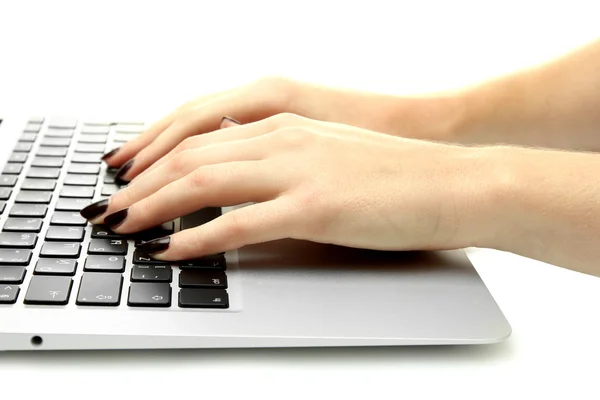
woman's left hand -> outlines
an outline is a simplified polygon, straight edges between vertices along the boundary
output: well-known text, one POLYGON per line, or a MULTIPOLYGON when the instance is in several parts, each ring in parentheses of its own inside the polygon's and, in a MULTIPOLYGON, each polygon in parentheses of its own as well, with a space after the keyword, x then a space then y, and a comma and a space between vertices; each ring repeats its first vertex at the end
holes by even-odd
POLYGON ((460 248, 474 245, 483 238, 482 221, 476 219, 492 190, 493 174, 487 168, 484 148, 473 148, 395 137, 339 124, 316 121, 289 114, 281 114, 254 123, 233 126, 187 139, 123 189, 109 198, 108 206, 96 204, 81 212, 95 223, 104 223, 120 234, 130 234, 150 228, 205 207, 221 207, 253 203, 226 213, 206 224, 143 244, 138 247, 160 260, 185 260, 234 249, 260 242, 289 238, 378 250, 417 250, 460 248), (94 211, 106 209, 104 213, 94 217, 94 211))

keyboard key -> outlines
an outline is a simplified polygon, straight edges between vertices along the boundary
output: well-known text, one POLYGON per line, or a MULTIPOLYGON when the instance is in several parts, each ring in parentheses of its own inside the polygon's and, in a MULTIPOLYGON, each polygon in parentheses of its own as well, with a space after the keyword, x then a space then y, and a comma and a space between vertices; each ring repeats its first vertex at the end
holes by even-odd
POLYGON ((171 266, 167 265, 134 265, 131 270, 131 282, 165 282, 169 283, 172 282, 172 270, 171 266))
POLYGON ((136 137, 135 135, 129 134, 115 134, 113 137, 113 141, 116 143, 124 143, 128 142, 136 137))
POLYGON ((117 133, 132 133, 137 134, 141 133, 144 129, 145 128, 145 124, 140 122, 141 123, 138 123, 118 124, 115 129, 117 133))
POLYGON ((110 127, 107 125, 84 125, 82 129, 81 128, 81 133, 85 135, 106 135, 109 133, 110 127))
POLYGON ((110 174, 107 172, 104 177, 103 179, 103 183, 106 184, 115 184, 115 177, 114 179, 115 174, 114 173, 110 173, 110 174))
POLYGON ((74 153, 72 159, 70 160, 74 163, 83 163, 100 164, 101 162, 101 157, 104 155, 101 153, 74 153))
POLYGON ((0 201, 0 215, 3 214, 6 207, 6 202, 2 201, 0 201))
POLYGON ((12 193, 12 189, 10 188, 0 187, 0 200, 8 200, 10 197, 12 193))
POLYGON ((44 122, 45 118, 41 116, 33 116, 29 118, 29 122, 31 123, 35 123, 42 124, 44 122))
POLYGON ((31 279, 24 301, 25 305, 26 304, 66 305, 69 299, 73 281, 70 277, 52 276, 46 276, 34 275, 31 279))
POLYGON ((50 226, 46 232, 45 241, 73 241, 82 242, 84 238, 85 232, 83 227, 73 226, 50 226))
POLYGON ((85 261, 84 270, 87 271, 115 272, 124 272, 125 266, 125 257, 121 256, 93 255, 89 255, 85 261))
POLYGON ((105 227, 101 225, 93 225, 92 228, 92 232, 91 236, 92 238, 107 239, 124 239, 124 236, 116 234, 106 227, 105 227))
POLYGON ((12 175, 0 175, 0 187, 14 187, 18 179, 18 176, 12 175))
POLYGON ((37 191, 21 190, 18 194, 15 200, 16 203, 30 203, 49 204, 52 198, 52 192, 48 191, 37 191))
POLYGON ((104 152, 106 147, 104 144, 96 144, 82 143, 78 143, 75 148, 75 152, 84 153, 93 153, 104 152))
POLYGON ((209 255, 201 258, 189 260, 184 260, 179 262, 180 269, 217 269, 226 270, 226 260, 223 254, 216 254, 214 255, 209 255))
POLYGON ((147 253, 141 252, 139 250, 135 250, 133 256, 133 260, 134 264, 160 265, 171 264, 171 262, 167 261, 156 260, 150 257, 147 253))
POLYGON ((126 255, 128 248, 128 244, 126 240, 120 239, 92 239, 89 244, 88 250, 88 254, 96 254, 103 255, 101 254, 114 255, 126 255))
POLYGON ((67 174, 64 181, 64 185, 81 186, 95 186, 98 179, 96 175, 71 174, 67 174))
POLYGON ((220 289, 192 289, 186 288, 179 291, 179 307, 186 308, 229 308, 229 298, 226 290, 220 289))
POLYGON ((106 184, 102 186, 101 195, 104 196, 110 196, 118 192, 120 189, 117 185, 113 184, 106 184))
POLYGON ((28 178, 24 180, 24 181, 21 187, 22 189, 29 190, 52 191, 56 188, 56 181, 49 179, 38 179, 28 178))
POLYGON ((32 143, 28 142, 18 142, 13 151, 18 152, 28 152, 32 149, 33 145, 32 143))
POLYGON ((60 275, 71 276, 75 275, 77 267, 77 261, 74 259, 62 259, 40 258, 37 262, 34 271, 34 275, 60 275))
POLYGON ((67 155, 68 149, 67 147, 56 147, 40 146, 36 154, 37 156, 58 157, 64 157, 67 155))
POLYGON ((171 307, 171 286, 167 283, 131 283, 129 291, 128 302, 128 306, 153 307, 171 307))
POLYGON ((19 139, 19 142, 27 142, 34 143, 37 138, 37 134, 33 133, 25 133, 21 135, 19 139))
POLYGON ((40 144, 41 146, 56 147, 67 147, 71 144, 71 139, 67 137, 44 137, 41 143, 40 144))
POLYGON ((57 179, 60 175, 60 168, 49 168, 33 167, 28 170, 26 177, 31 178, 55 179, 57 179))
POLYGON ((90 199, 94 197, 95 190, 94 187, 80 186, 64 186, 60 192, 60 197, 81 198, 88 198, 90 199))
POLYGON ((203 224, 211 221, 221 215, 221 211, 220 207, 212 207, 210 208, 205 208, 181 217, 181 230, 183 230, 196 227, 203 224))
POLYGON ((92 174, 96 175, 99 174, 100 170, 100 166, 98 165, 87 164, 83 163, 78 163, 80 164, 73 164, 69 165, 68 169, 68 173, 75 174, 92 174))
POLYGON ((147 241, 158 238, 170 235, 174 233, 174 221, 170 221, 153 228, 148 229, 144 231, 134 234, 136 244, 140 244, 143 241, 147 241))
POLYGON ((32 164, 33 167, 57 167, 59 168, 63 166, 64 161, 62 158, 50 157, 42 157, 36 156, 33 161, 32 164))
POLYGON ((43 221, 42 219, 36 218, 27 219, 25 218, 8 218, 3 227, 3 231, 10 232, 30 232, 39 233, 41 229, 43 221))
POLYGON ((35 248, 37 241, 37 235, 32 233, 3 232, 0 235, 0 248, 26 248, 31 249, 35 248))
POLYGON ((107 135, 83 135, 78 139, 78 143, 103 144, 106 144, 107 140, 107 135))
POLYGON ((122 288, 123 278, 121 274, 93 272, 95 273, 87 273, 83 274, 76 302, 77 305, 82 305, 115 306, 119 306, 122 288))
POLYGON ((72 117, 52 117, 54 118, 49 119, 48 126, 51 128, 76 129, 78 120, 72 117))
POLYGON ((56 138, 71 138, 74 134, 74 130, 70 129, 69 129, 48 128, 46 132, 44 137, 47 138, 47 137, 56 138))
POLYGON ((10 211, 9 217, 34 217, 45 218, 47 211, 47 206, 43 204, 15 204, 10 211))
MULTIPOLYGON (((2 284, 0 287, 0 304, 15 304, 20 290, 19 286, 2 284)), ((2 280, 0 277, 0 283, 2 280)))
POLYGON ((24 132, 28 132, 37 133, 40 131, 42 124, 40 123, 30 122, 28 123, 27 123, 24 129, 24 132))
POLYGON ((26 272, 26 267, 11 266, 7 266, 9 267, 3 266, 5 267, 0 267, 0 283, 5 284, 20 284, 23 282, 26 272))
POLYGON ((40 257, 55 258, 78 258, 80 254, 81 248, 81 243, 75 243, 47 242, 42 245, 40 253, 40 257))
POLYGON ((87 225, 87 220, 80 215, 79 213, 75 212, 56 211, 52 215, 50 224, 52 225, 83 226, 87 225))
POLYGON ((0 266, 4 265, 17 266, 27 266, 30 261, 32 256, 32 252, 28 250, 0 249, 0 266))
POLYGON ((7 163, 4 168, 2 172, 2 174, 20 174, 23 168, 23 165, 21 164, 7 163))
POLYGON ((55 209, 59 211, 79 211, 90 204, 91 204, 91 200, 87 199, 71 198, 59 198, 56 204, 55 209))
POLYGON ((179 286, 183 288, 185 287, 196 288, 227 288, 227 279, 224 272, 217 270, 181 270, 179 276, 179 286))
POLYGON ((25 163, 28 157, 28 153, 16 152, 14 152, 9 156, 8 161, 8 162, 17 163, 25 163))

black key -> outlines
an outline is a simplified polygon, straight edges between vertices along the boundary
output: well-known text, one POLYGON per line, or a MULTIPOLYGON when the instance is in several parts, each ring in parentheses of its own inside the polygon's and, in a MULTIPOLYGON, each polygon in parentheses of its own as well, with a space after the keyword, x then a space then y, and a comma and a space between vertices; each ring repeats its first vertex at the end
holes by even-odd
POLYGON ((71 138, 74 134, 74 130, 70 129, 66 129, 48 128, 45 134, 45 137, 58 138, 71 138))
POLYGON ((73 164, 69 165, 68 169, 68 173, 75 174, 92 174, 96 175, 99 174, 100 170, 100 166, 91 164, 79 163, 81 164, 73 164))
POLYGON ((128 306, 153 307, 171 307, 171 286, 167 283, 131 283, 129 291, 128 302, 128 306))
POLYGON ((49 204, 52 198, 52 192, 48 191, 35 191, 21 190, 18 194, 15 200, 16 203, 30 203, 49 204))
POLYGON ((20 142, 35 142, 36 138, 37 140, 37 135, 34 133, 25 133, 21 135, 19 139, 20 142))
POLYGON ((156 260, 150 257, 147 253, 141 252, 139 250, 135 250, 133 256, 133 260, 134 264, 160 265, 171 264, 171 262, 166 261, 156 260))
POLYGON ((28 250, 24 250, 0 249, 0 266, 4 265, 17 266, 27 266, 30 261, 32 256, 32 252, 28 250))
POLYGON ((84 270, 87 271, 115 272, 124 272, 125 266, 125 257, 121 256, 93 255, 89 255, 85 261, 84 270))
POLYGON ((27 123, 24 129, 24 132, 28 132, 37 133, 40 131, 42 124, 40 123, 30 122, 28 123, 27 123))
POLYGON ((181 270, 179 276, 179 286, 183 288, 185 287, 196 288, 227 288, 227 279, 224 272, 217 270, 181 270))
POLYGON ((9 217, 34 217, 45 218, 47 211, 47 206, 44 204, 15 204, 10 211, 9 217))
POLYGON ((70 277, 52 276, 46 276, 34 275, 31 279, 24 301, 25 304, 65 305, 68 303, 73 281, 70 277))
POLYGON ((169 283, 172 282, 172 270, 171 266, 167 265, 134 265, 131 270, 131 282, 165 282, 169 283))
POLYGON ((88 250, 88 254, 111 255, 126 255, 128 248, 128 244, 126 240, 120 239, 92 239, 89 244, 88 250))
POLYGON ((7 163, 4 168, 2 172, 2 174, 20 174, 23 168, 23 164, 7 163))
POLYGON ((0 283, 5 284, 20 284, 23 282, 26 272, 26 267, 10 266, 0 267, 0 283))
POLYGON ((95 190, 94 187, 82 186, 64 186, 60 192, 60 197, 81 198, 88 198, 90 199, 94 197, 95 190))
POLYGON ((12 175, 0 175, 0 187, 14 187, 18 179, 18 176, 12 175))
POLYGON ((51 258, 78 258, 80 254, 81 250, 81 244, 71 242, 67 243, 55 242, 47 242, 42 245, 40 252, 40 257, 51 258))
POLYGON ((81 130, 81 133, 87 135, 106 135, 109 133, 110 127, 107 125, 84 125, 81 130))
POLYGON ((101 153, 74 153, 72 159, 70 160, 74 163, 83 163, 100 164, 101 162, 101 157, 104 155, 101 153))
POLYGON ((13 151, 18 152, 23 152, 27 153, 28 152, 32 149, 33 145, 31 142, 18 142, 13 151))
POLYGON ((75 148, 75 152, 84 153, 93 153, 104 152, 106 147, 105 144, 94 144, 82 143, 78 143, 75 148))
POLYGON ((181 217, 181 230, 183 230, 196 227, 203 224, 211 221, 221 215, 221 208, 215 207, 205 208, 181 217))
POLYGON ((24 180, 24 181, 21 187, 22 189, 29 190, 52 191, 56 188, 56 181, 49 179, 38 179, 28 178, 24 180))
POLYGON ((110 196, 118 192, 120 188, 117 185, 113 184, 106 184, 104 185, 103 185, 101 193, 102 196, 110 196))
POLYGON ((0 248, 26 248, 31 249, 35 248, 37 241, 37 235, 32 233, 3 232, 0 235, 0 248))
POLYGON ((8 162, 19 163, 25 163, 28 157, 28 153, 16 152, 14 152, 9 156, 8 161, 8 162))
MULTIPOLYGON (((0 284, 0 304, 15 304, 20 290, 19 286, 13 285, 0 284)), ((0 283, 2 280, 0 277, 0 283)))
POLYGON ((87 199, 69 198, 59 198, 56 204, 55 209, 59 211, 79 211, 88 205, 91 204, 91 200, 87 199))
POLYGON ((213 255, 209 255, 201 258, 190 260, 184 260, 179 262, 180 269, 217 269, 226 270, 226 260, 223 254, 215 254, 213 255))
POLYGON ((85 232, 83 227, 73 226, 50 226, 46 232, 45 241, 73 241, 82 242, 84 238, 85 232))
POLYGON ((67 147, 71 144, 71 139, 66 137, 44 137, 41 143, 40 144, 41 146, 56 147, 67 147))
POLYGON ((124 236, 116 234, 106 227, 99 225, 93 225, 92 228, 92 232, 91 237, 93 238, 114 239, 124 239, 124 236))
POLYGON ((80 226, 84 226, 87 224, 87 220, 80 215, 80 214, 76 212, 71 212, 57 211, 52 214, 50 225, 61 225, 80 226))
POLYGON ((3 227, 3 231, 10 232, 32 232, 39 233, 41 229, 43 221, 42 219, 36 218, 26 219, 28 218, 8 218, 3 227))
POLYGON ((77 305, 119 306, 122 288, 123 278, 121 274, 93 272, 95 273, 87 273, 83 274, 76 302, 77 305))
POLYGON ((32 162, 32 166, 37 167, 62 167, 63 165, 64 160, 62 158, 48 157, 42 157, 36 156, 32 162))
POLYGON ((179 307, 186 308, 229 308, 229 300, 227 290, 219 289, 192 289, 186 288, 179 291, 179 307))
POLYGON ((66 147, 54 147, 40 146, 36 154, 37 156, 58 157, 65 157, 67 154, 68 148, 66 147))
POLYGON ((64 181, 64 185, 79 186, 95 186, 98 180, 96 175, 71 174, 67 174, 64 181))
POLYGON ((77 122, 79 121, 75 118, 69 117, 54 117, 49 120, 48 125, 51 128, 74 129, 77 127, 77 122))
POLYGON ((0 201, 0 216, 3 212, 4 214, 4 211, 6 207, 6 202, 4 201, 0 201))
POLYGON ((37 261, 34 271, 34 275, 60 275, 71 276, 75 275, 77 267, 77 261, 74 259, 60 259, 42 258, 37 261))
POLYGON ((103 144, 106 144, 107 140, 107 135, 84 135, 79 138, 78 143, 103 144))
POLYGON ((12 194, 12 190, 13 189, 9 188, 0 187, 0 200, 7 200, 9 199, 11 194, 12 194))
POLYGON ((136 244, 140 244, 143 241, 147 241, 158 238, 170 235, 174 233, 174 221, 170 221, 160 225, 156 227, 145 230, 146 231, 139 232, 134 235, 136 244))
POLYGON ((57 179, 60 175, 60 168, 49 168, 33 167, 28 170, 26 177, 31 178, 55 179, 57 179))

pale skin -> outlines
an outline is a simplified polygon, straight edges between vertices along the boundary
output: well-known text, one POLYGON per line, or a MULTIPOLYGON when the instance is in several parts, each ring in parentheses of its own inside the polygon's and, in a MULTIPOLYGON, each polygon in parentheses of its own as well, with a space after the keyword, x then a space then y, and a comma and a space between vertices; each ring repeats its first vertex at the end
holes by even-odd
POLYGON ((271 240, 291 238, 363 248, 386 250, 420 250, 483 247, 507 251, 600 277, 598 234, 600 229, 600 155, 594 152, 600 149, 600 40, 546 64, 456 91, 417 97, 402 97, 343 90, 274 77, 188 102, 150 127, 146 132, 105 159, 108 165, 116 168, 133 159, 131 167, 120 175, 130 185, 109 198, 108 207, 88 218, 94 223, 104 223, 107 216, 128 208, 127 216, 112 228, 122 234, 138 232, 204 207, 249 204, 201 226, 170 235, 169 245, 151 256, 165 260, 189 259, 271 240), (238 124, 221 117, 229 115, 242 123, 238 124))

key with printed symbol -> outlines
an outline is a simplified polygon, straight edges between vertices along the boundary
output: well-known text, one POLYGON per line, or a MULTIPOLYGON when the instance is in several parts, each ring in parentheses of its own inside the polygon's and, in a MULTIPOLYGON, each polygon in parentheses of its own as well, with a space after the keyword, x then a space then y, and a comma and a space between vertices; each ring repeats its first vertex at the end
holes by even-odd
POLYGON ((8 162, 15 163, 25 163, 28 157, 28 153, 18 152, 14 152, 8 157, 8 162))
POLYGON ((0 248, 21 248, 32 249, 36 247, 37 241, 37 234, 31 233, 4 232, 3 232, 0 232, 0 248))
POLYGON ((40 146, 37 151, 36 155, 38 156, 55 157, 66 157, 68 151, 68 147, 58 147, 40 146))
POLYGON ((196 289, 184 288, 179 291, 179 307, 184 308, 229 308, 229 299, 227 291, 222 289, 196 289))
POLYGON ((26 190, 52 191, 56 188, 56 181, 49 179, 42 179, 26 178, 21 186, 21 189, 26 190))
POLYGON ((0 175, 0 187, 14 187, 18 179, 18 176, 12 175, 0 175))
POLYGON ((123 278, 122 274, 95 272, 92 273, 84 273, 81 280, 79 291, 76 302, 77 305, 96 306, 119 306, 122 288, 123 278))
POLYGON ((59 198, 56 204, 55 209, 58 211, 79 211, 90 204, 91 204, 91 199, 69 198, 59 198))
POLYGON ((181 270, 179 276, 179 287, 186 288, 220 288, 227 289, 227 279, 224 272, 217 270, 181 270))
POLYGON ((60 197, 77 198, 86 198, 93 199, 95 191, 94 187, 84 186, 63 186, 60 192, 60 197))
POLYGON ((71 161, 73 163, 79 163, 100 164, 101 162, 101 158, 103 155, 103 153, 74 153, 72 158, 71 161))
POLYGON ((64 161, 62 158, 50 157, 45 157, 37 156, 33 159, 32 163, 32 167, 42 167, 57 168, 61 168, 63 165, 64 161))
POLYGON ((116 234, 106 227, 101 225, 94 225, 93 224, 92 229, 91 237, 95 239, 124 239, 125 237, 121 235, 116 234))
POLYGON ((20 290, 19 286, 13 285, 1 284, 1 277, 0 279, 0 304, 15 304, 20 290))
POLYGON ((46 232, 45 241, 73 241, 82 242, 84 238, 85 232, 83 227, 73 226, 50 226, 46 232))
POLYGON ((79 213, 75 212, 56 211, 52 215, 50 223, 52 225, 62 225, 79 226, 83 226, 87 225, 87 220, 80 215, 79 213))
POLYGON ((15 204, 10 211, 9 217, 36 217, 45 218, 47 211, 47 206, 44 204, 15 204))
POLYGON ((134 264, 162 265, 169 264, 172 262, 166 261, 156 260, 149 256, 147 253, 141 252, 139 250, 135 250, 133 256, 133 260, 134 264))
POLYGON ((43 224, 43 220, 38 218, 24 219, 26 218, 8 218, 3 227, 3 231, 10 232, 32 232, 39 233, 43 224))
POLYGON ((73 259, 64 259, 44 258, 40 258, 37 262, 34 271, 34 275, 55 275, 74 276, 76 272, 77 266, 77 260, 73 259))
POLYGON ((88 250, 88 254, 93 254, 100 255, 104 254, 115 255, 126 255, 128 248, 128 244, 126 240, 120 239, 92 239, 89 244, 88 250))
POLYGON ((167 283, 131 283, 129 290, 128 303, 129 306, 145 307, 171 307, 171 286, 167 283))
POLYGON ((13 266, 27 266, 32 258, 32 252, 28 250, 1 249, 0 249, 0 266, 6 265, 13 266))
POLYGON ((84 270, 85 271, 112 272, 124 272, 125 268, 125 256, 105 255, 89 255, 85 261, 84 270))
POLYGON ((167 265, 134 265, 131 270, 131 282, 161 282, 172 283, 172 270, 171 266, 167 265))
POLYGON ((65 243, 59 242, 45 242, 42 246, 40 253, 40 257, 45 258, 78 258, 80 254, 81 250, 81 244, 72 242, 65 243))
POLYGON ((5 266, 0 268, 0 284, 21 284, 24 280, 26 273, 26 268, 21 266, 5 266))
POLYGON ((179 261, 178 263, 181 269, 217 269, 226 270, 226 260, 223 254, 215 254, 213 255, 208 255, 204 257, 196 259, 179 261))
POLYGON ((0 187, 0 200, 8 200, 10 197, 12 193, 12 189, 10 188, 8 188, 0 187))
POLYGON ((23 164, 9 163, 7 163, 4 167, 2 174, 6 174, 10 175, 13 174, 17 175, 20 174, 23 168, 23 164))
POLYGON ((24 301, 25 304, 66 305, 69 299, 73 281, 70 277, 33 275, 30 281, 24 301))
POLYGON ((15 200, 16 203, 29 203, 48 204, 51 202, 52 196, 52 192, 48 191, 37 191, 22 190, 18 194, 15 200))
POLYGON ((60 168, 49 168, 35 167, 31 167, 28 171, 26 177, 29 178, 55 179, 57 179, 60 175, 60 168))

